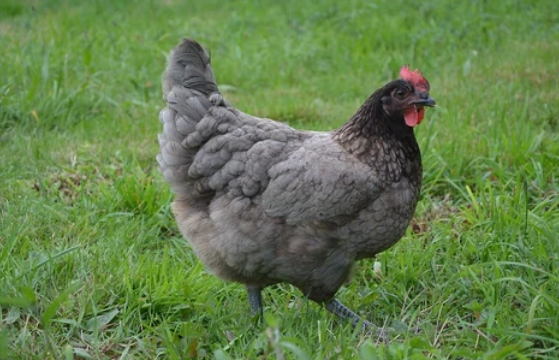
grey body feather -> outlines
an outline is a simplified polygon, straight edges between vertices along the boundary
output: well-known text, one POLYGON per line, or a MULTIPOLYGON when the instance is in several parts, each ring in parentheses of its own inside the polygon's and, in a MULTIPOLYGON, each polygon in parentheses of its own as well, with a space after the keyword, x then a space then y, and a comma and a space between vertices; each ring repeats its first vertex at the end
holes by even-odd
POLYGON ((247 115, 234 108, 219 95, 209 57, 202 47, 192 40, 184 40, 170 55, 163 81, 163 91, 168 105, 160 114, 163 130, 159 137, 160 151, 158 158, 160 169, 175 195, 173 210, 180 229, 204 264, 219 277, 257 287, 283 282, 294 284, 310 299, 321 302, 330 300, 348 277, 355 260, 373 256, 395 244, 403 235, 413 215, 419 194, 421 166, 417 144, 413 144, 411 151, 391 138, 378 144, 333 132, 322 133, 296 130, 283 123, 247 115), (362 145, 367 149, 354 150, 362 145))

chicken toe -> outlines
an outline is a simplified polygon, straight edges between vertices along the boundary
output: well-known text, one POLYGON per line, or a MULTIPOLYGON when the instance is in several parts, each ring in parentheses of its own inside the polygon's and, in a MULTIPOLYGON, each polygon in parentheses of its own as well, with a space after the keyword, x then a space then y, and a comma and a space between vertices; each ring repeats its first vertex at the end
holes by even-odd
POLYGON ((340 318, 346 320, 350 320, 353 326, 356 327, 362 324, 362 330, 368 334, 375 336, 376 340, 380 342, 387 342, 389 338, 388 330, 382 327, 379 327, 368 321, 363 319, 358 315, 339 301, 338 299, 334 298, 324 304, 325 308, 330 312, 334 314, 340 318))

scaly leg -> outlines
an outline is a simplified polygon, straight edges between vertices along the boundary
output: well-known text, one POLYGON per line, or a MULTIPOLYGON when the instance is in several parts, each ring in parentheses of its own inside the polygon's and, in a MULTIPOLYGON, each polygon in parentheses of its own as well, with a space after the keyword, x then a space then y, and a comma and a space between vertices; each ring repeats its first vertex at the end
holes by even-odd
POLYGON ((247 285, 246 287, 247 291, 249 304, 251 309, 251 315, 254 316, 258 314, 263 317, 263 312, 262 297, 261 293, 262 289, 261 287, 247 285))
POLYGON ((357 327, 361 321, 362 321, 363 330, 370 334, 375 334, 380 342, 384 342, 388 341, 388 334, 386 330, 375 325, 366 320, 362 320, 361 317, 348 308, 335 298, 324 304, 326 309, 340 318, 351 321, 353 327, 357 327))

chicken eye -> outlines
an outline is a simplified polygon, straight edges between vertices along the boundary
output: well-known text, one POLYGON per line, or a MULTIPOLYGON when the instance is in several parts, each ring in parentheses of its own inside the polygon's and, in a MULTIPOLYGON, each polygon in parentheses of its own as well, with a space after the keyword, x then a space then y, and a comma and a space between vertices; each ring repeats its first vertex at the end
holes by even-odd
POLYGON ((404 99, 406 95, 406 91, 405 90, 400 88, 401 89, 397 89, 394 94, 396 98, 400 99, 404 99))

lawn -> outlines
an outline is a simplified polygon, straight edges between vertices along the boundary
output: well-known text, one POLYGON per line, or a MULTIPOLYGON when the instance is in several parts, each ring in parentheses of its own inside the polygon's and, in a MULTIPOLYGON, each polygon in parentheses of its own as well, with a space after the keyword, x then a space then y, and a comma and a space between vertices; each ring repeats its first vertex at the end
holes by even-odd
POLYGON ((559 359, 559 4, 556 0, 526 1, 419 1, 319 0, 314 1, 48 0, 1 0, 0 13, 0 359, 207 359, 559 359), (225 96, 237 107, 249 113, 282 120, 297 128, 327 130, 339 127, 374 90, 395 77, 403 63, 422 69, 439 107, 429 110, 416 132, 424 159, 424 186, 415 219, 402 242, 377 257, 382 272, 374 272, 373 259, 357 264, 352 282, 339 291, 341 300, 371 321, 402 329, 419 326, 424 330, 417 335, 404 331, 389 344, 379 344, 305 299, 293 287, 283 285, 265 290, 265 322, 250 319, 244 286, 223 282, 206 272, 179 233, 169 210, 171 195, 156 166, 158 114, 163 105, 160 80, 168 51, 186 36, 199 40, 211 51, 217 79, 225 96))

